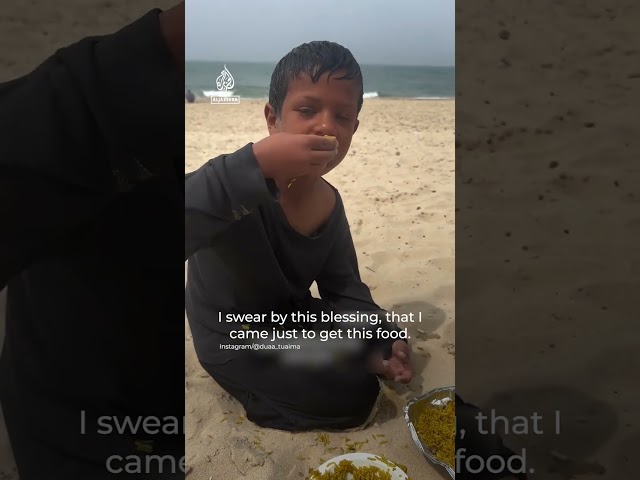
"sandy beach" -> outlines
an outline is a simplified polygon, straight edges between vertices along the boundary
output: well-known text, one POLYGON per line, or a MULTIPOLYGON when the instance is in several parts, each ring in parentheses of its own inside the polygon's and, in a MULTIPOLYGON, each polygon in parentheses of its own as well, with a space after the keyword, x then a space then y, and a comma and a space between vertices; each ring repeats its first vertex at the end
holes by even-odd
MULTIPOLYGON (((454 383, 455 342, 454 337, 454 101, 417 101, 389 99, 365 100, 360 117, 360 125, 345 161, 326 177, 341 192, 351 226, 363 280, 370 286, 375 301, 384 308, 401 313, 422 312, 423 322, 409 325, 415 374, 410 386, 385 384, 382 404, 372 426, 360 432, 330 433, 323 440, 318 432, 292 433, 259 428, 245 419, 243 407, 223 391, 198 364, 187 324, 185 337, 186 463, 190 479, 217 478, 260 480, 307 478, 308 471, 335 456, 353 451, 377 454, 407 466, 411 478, 424 480, 445 478, 443 472, 432 468, 413 444, 404 419, 403 408, 408 400, 433 388, 454 383)), ((262 101, 243 101, 238 105, 189 104, 185 106, 186 171, 192 171, 216 155, 232 152, 267 135, 262 101)))
POLYGON ((640 443, 638 413, 640 386, 634 366, 639 364, 638 333, 638 236, 640 224, 637 187, 640 174, 637 158, 639 142, 637 115, 640 50, 634 42, 636 3, 624 0, 603 7, 593 4, 539 2, 527 4, 526 13, 513 3, 501 2, 499 12, 492 2, 473 2, 457 10, 457 105, 456 120, 458 201, 457 284, 459 325, 457 383, 466 400, 498 411, 508 418, 535 412, 548 419, 562 412, 562 436, 547 428, 547 435, 510 436, 514 449, 527 448, 530 462, 542 478, 559 479, 638 478, 637 454, 640 443), (569 458, 554 476, 548 470, 558 467, 557 453, 569 458), (494 11, 493 24, 487 20, 486 11, 494 11))

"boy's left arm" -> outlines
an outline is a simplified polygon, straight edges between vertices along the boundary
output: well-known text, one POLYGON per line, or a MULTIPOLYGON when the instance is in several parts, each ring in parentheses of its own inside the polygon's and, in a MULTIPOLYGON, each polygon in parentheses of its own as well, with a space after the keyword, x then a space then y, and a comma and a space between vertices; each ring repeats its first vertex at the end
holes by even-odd
MULTIPOLYGON (((364 312, 378 312, 379 317, 383 319, 380 326, 388 330, 401 330, 395 323, 386 321, 385 312, 373 300, 369 287, 361 280, 356 253, 349 227, 345 220, 345 226, 340 232, 322 269, 316 280, 321 298, 325 308, 337 313, 364 312)), ((404 340, 392 340, 375 339, 369 344, 377 350, 380 357, 380 371, 375 372, 397 381, 409 382, 411 376, 408 342, 404 340), (395 373, 386 371, 391 367, 394 372, 404 372, 399 378, 395 373)))
POLYGON ((342 313, 359 311, 364 312, 385 312, 374 302, 369 288, 361 279, 354 245, 348 225, 340 232, 321 271, 316 280, 321 297, 325 306, 334 311, 342 313))

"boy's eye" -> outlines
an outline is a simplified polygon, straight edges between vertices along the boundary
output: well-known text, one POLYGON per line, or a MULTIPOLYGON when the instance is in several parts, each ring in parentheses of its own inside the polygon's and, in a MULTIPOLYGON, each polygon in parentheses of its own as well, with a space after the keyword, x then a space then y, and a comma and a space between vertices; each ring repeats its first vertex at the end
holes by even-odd
POLYGON ((298 110, 303 116, 310 116, 314 114, 313 110, 307 107, 303 107, 298 110))

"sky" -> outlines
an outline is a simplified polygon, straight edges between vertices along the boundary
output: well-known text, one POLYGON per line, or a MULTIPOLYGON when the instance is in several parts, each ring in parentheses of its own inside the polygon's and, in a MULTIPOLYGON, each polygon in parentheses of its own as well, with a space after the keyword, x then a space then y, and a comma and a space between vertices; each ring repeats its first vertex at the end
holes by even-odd
POLYGON ((341 44, 350 50, 360 64, 453 66, 455 55, 455 0, 399 0, 395 2, 378 0, 326 0, 310 3, 293 0, 236 0, 228 3, 209 0, 187 0, 186 5, 186 60, 212 60, 224 62, 276 62, 297 45, 314 40, 330 40, 341 44))

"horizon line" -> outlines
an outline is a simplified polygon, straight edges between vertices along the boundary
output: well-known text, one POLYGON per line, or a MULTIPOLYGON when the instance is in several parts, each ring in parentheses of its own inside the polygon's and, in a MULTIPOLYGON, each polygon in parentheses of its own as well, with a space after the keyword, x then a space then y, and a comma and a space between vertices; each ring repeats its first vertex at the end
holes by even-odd
MULTIPOLYGON (((184 60, 187 62, 203 62, 227 64, 231 63, 240 63, 271 64, 276 64, 280 60, 274 61, 267 61, 263 60, 259 61, 246 60, 236 61, 224 61, 220 60, 206 59, 189 58, 184 60)), ((384 66, 407 67, 424 67, 447 68, 455 68, 455 64, 453 65, 444 65, 422 64, 400 64, 378 63, 358 63, 362 66, 384 66)))

